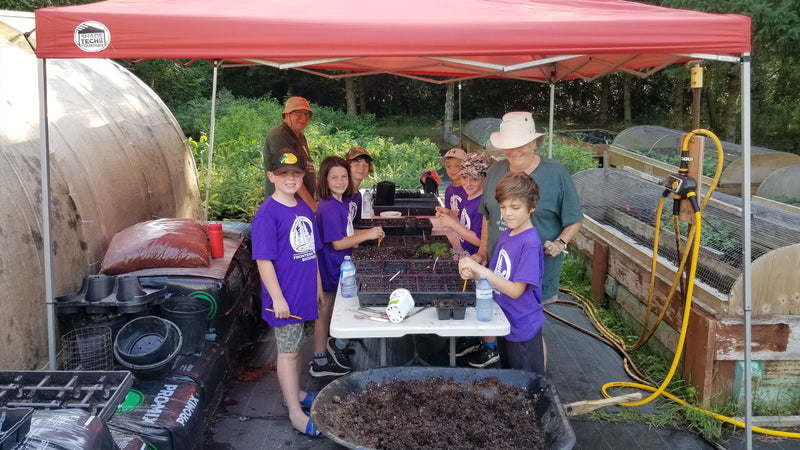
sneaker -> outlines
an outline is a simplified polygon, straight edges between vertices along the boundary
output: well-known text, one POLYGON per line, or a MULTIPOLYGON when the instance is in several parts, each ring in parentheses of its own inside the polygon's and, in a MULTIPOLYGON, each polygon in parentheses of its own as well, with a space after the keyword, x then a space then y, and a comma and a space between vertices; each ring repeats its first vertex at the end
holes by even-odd
POLYGON ((482 343, 481 344, 479 350, 470 358, 469 363, 470 366, 478 368, 483 368, 498 362, 500 358, 499 353, 496 348, 492 350, 482 343))
POLYGON ((456 350, 455 356, 460 357, 476 352, 479 348, 481 343, 479 339, 475 338, 459 338, 456 343, 456 350))
POLYGON ((350 369, 341 367, 330 359, 330 357, 325 365, 319 365, 315 362, 311 360, 310 365, 309 372, 312 377, 317 377, 334 376, 336 377, 345 375, 350 373, 350 369))
POLYGON ((326 345, 329 357, 329 361, 332 357, 334 363, 346 369, 350 369, 352 367, 349 356, 345 353, 344 349, 339 349, 336 344, 336 338, 330 337, 327 341, 327 345, 326 345))

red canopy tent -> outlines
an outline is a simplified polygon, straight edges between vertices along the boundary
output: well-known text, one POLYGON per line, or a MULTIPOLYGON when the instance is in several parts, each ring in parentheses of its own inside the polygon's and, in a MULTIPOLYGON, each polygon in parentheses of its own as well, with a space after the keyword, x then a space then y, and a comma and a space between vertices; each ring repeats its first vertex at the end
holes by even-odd
MULTIPOLYGON (((262 64, 284 69, 294 68, 329 77, 390 73, 438 83, 480 77, 509 77, 551 84, 551 112, 554 82, 576 78, 589 80, 607 73, 623 71, 644 77, 668 65, 701 59, 726 61, 742 65, 742 132, 743 158, 749 162, 750 150, 750 19, 744 16, 684 11, 619 0, 407 0, 400 2, 377 2, 373 0, 222 0, 110 0, 83 5, 36 10, 37 55, 40 59, 43 215, 43 229, 47 302, 52 306, 52 262, 49 228, 48 139, 46 58, 203 59, 215 61, 214 68, 227 64, 262 64)), ((746 164, 743 183, 744 219, 745 342, 750 342, 750 167, 746 164)), ((745 382, 750 418, 750 346, 745 344, 745 382)), ((56 352, 51 344, 51 367, 56 352)))

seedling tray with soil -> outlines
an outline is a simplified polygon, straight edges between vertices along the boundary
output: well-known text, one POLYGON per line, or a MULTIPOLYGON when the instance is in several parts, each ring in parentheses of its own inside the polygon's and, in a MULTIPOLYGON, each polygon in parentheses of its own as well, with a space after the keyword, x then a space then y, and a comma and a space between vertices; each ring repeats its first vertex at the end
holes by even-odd
POLYGON ((388 236, 381 240, 380 247, 377 241, 366 241, 353 250, 352 257, 354 261, 369 260, 393 260, 426 259, 452 259, 452 248, 446 236, 438 235, 430 236, 423 235, 419 236, 388 236))
POLYGON ((311 409, 312 420, 326 437, 349 448, 368 449, 489 449, 511 448, 540 449, 568 449, 574 447, 575 437, 552 382, 532 372, 506 369, 482 369, 414 366, 410 367, 386 367, 357 372, 334 380, 320 392, 311 409))
POLYGON ((387 236, 418 235, 423 235, 430 236, 433 228, 433 225, 430 219, 425 218, 408 217, 410 218, 381 218, 361 219, 354 225, 356 229, 367 229, 378 226, 381 226, 387 236))

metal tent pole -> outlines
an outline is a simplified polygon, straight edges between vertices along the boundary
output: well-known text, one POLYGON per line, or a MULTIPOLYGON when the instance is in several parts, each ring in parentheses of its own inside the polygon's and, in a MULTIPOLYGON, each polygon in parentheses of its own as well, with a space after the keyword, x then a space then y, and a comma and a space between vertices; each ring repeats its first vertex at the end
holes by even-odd
POLYGON ((553 138, 554 116, 554 96, 555 84, 551 82, 550 87, 550 94, 549 117, 549 128, 548 132, 549 136, 549 146, 548 157, 551 158, 553 157, 553 138))
POLYGON ((742 58, 741 71, 742 138, 743 156, 744 163, 743 168, 743 183, 742 187, 743 211, 744 252, 743 279, 743 298, 745 327, 744 336, 744 368, 746 408, 745 414, 746 450, 752 449, 752 403, 751 346, 751 315, 752 311, 751 254, 752 243, 751 238, 751 177, 750 108, 750 53, 745 53, 742 58))
POLYGON ((38 59, 38 68, 39 111, 40 131, 40 174, 42 198, 41 203, 42 207, 42 232, 45 287, 45 296, 47 315, 48 354, 50 371, 56 370, 56 357, 55 316, 52 243, 50 179, 49 152, 49 129, 47 105, 47 86, 46 59, 38 59))
POLYGON ((208 214, 210 194, 210 188, 214 142, 215 128, 215 112, 216 104, 217 82, 219 61, 215 60, 213 63, 213 77, 212 86, 211 107, 211 111, 209 135, 209 144, 207 162, 207 169, 206 186, 204 208, 204 220, 208 220, 208 214))

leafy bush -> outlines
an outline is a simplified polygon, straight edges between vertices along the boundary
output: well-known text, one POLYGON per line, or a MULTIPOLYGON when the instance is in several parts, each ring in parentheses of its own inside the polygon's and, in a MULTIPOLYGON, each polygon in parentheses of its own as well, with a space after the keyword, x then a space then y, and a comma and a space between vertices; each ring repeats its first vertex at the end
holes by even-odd
MULTIPOLYGON (((215 138, 211 174, 209 205, 209 220, 228 219, 242 221, 250 221, 263 200, 263 188, 264 178, 262 148, 267 131, 280 123, 283 104, 273 99, 259 99, 237 98, 227 92, 220 92, 216 104, 215 138)), ((407 143, 397 143, 393 139, 375 135, 376 121, 372 114, 365 117, 350 116, 334 109, 312 105, 315 113, 304 133, 308 141, 313 162, 317 167, 324 157, 331 155, 345 156, 350 147, 362 146, 372 155, 375 172, 363 182, 366 187, 383 180, 391 180, 402 188, 420 188, 419 177, 424 170, 439 167, 439 149, 428 140, 413 139, 407 143)), ((198 171, 201 195, 204 199, 208 174, 207 160, 209 151, 208 135, 210 112, 210 100, 195 100, 186 104, 175 114, 189 139, 198 171)))
MULTIPOLYGON (((594 159, 593 153, 577 145, 572 145, 553 140, 553 158, 563 164, 570 174, 573 174, 585 170, 597 168, 599 164, 594 159)), ((545 144, 540 147, 538 151, 541 155, 546 155, 548 150, 546 141, 545 144)))

